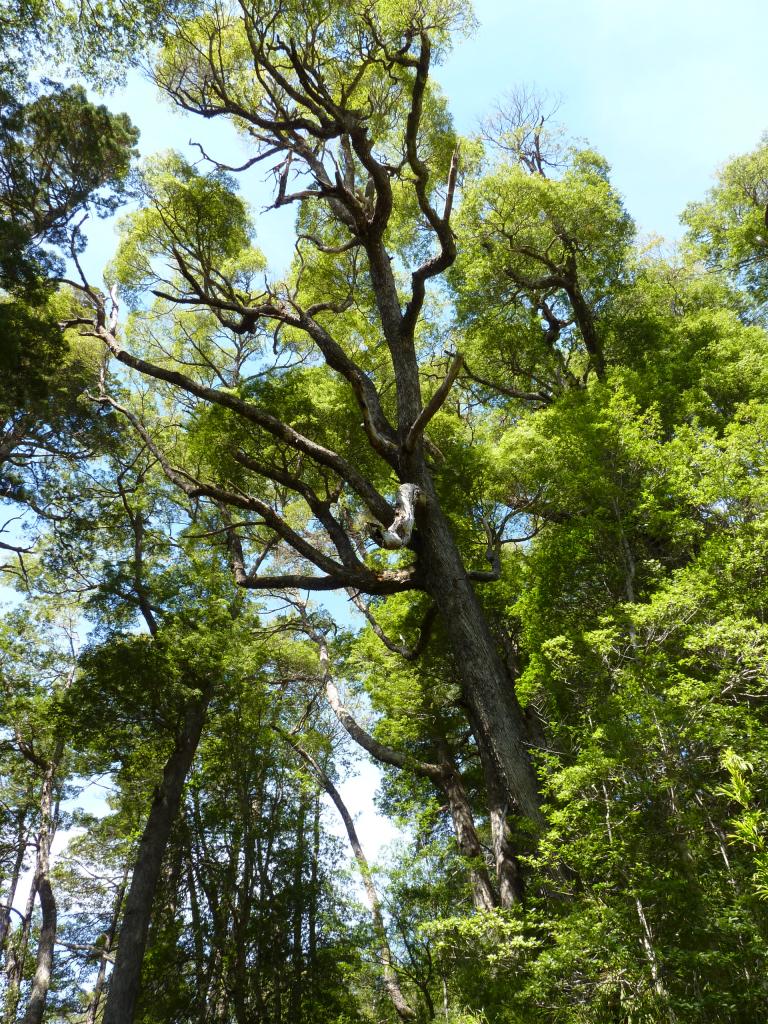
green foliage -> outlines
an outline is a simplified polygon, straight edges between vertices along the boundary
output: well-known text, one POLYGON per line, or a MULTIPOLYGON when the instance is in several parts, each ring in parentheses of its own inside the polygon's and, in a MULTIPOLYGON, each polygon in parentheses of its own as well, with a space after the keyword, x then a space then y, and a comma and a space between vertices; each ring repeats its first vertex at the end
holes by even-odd
MULTIPOLYGON (((110 772, 109 814, 75 843, 59 875, 66 935, 89 948, 110 922, 92 908, 128 870, 164 765, 190 708, 205 703, 209 715, 161 872, 138 1013, 144 1023, 195 1020, 361 1022, 394 1019, 383 982, 382 929, 400 984, 419 1017, 463 1024, 751 1024, 766 1017, 768 682, 768 398, 765 271, 766 145, 727 165, 707 200, 688 208, 685 250, 671 259, 642 246, 599 153, 552 144, 552 160, 530 161, 538 119, 502 126, 494 164, 477 140, 461 142, 452 226, 440 219, 458 145, 447 102, 413 55, 425 31, 439 60, 470 18, 456 2, 289 3, 252 3, 248 15, 199 3, 99 5, 83 30, 138 46, 156 19, 158 83, 181 108, 230 120, 260 158, 275 158, 276 205, 297 203, 297 256, 283 281, 271 280, 234 173, 202 173, 173 152, 147 161, 109 275, 133 307, 112 347, 130 368, 153 361, 140 386, 127 370, 111 374, 89 342, 60 336, 58 322, 89 320, 88 303, 44 287, 56 257, 86 207, 108 214, 122 197, 135 136, 128 122, 88 103, 80 87, 54 87, 23 102, 3 93, 0 173, 3 413, 39 421, 46 396, 57 398, 28 459, 52 456, 38 475, 15 465, 3 488, 56 502, 44 546, 18 573, 45 608, 79 594, 74 615, 91 631, 74 673, 53 627, 41 628, 35 646, 23 614, 9 615, 1 638, 0 865, 5 879, 36 821, 34 757, 61 751, 62 773, 110 772), (537 770, 544 825, 536 831, 499 795, 485 734, 495 726, 473 714, 447 614, 462 578, 441 589, 417 573, 437 571, 424 538, 436 508, 477 587, 478 616, 503 662, 508 700, 537 770), (316 782, 283 737, 299 738, 340 784, 351 759, 338 723, 322 704, 327 672, 374 741, 389 746, 378 807, 410 832, 372 876, 382 892, 385 924, 373 926, 358 906, 338 842, 326 832, 316 782), (371 501, 355 474, 388 502, 401 482, 430 482, 409 548, 376 548, 371 501), (371 586, 365 622, 307 603, 303 588, 330 563, 355 603, 378 572, 414 569, 413 590, 371 586), (424 458, 409 449, 400 346, 422 405, 438 393, 454 350, 465 360, 429 426, 424 458), (88 455, 59 457, 48 433, 82 423, 79 396, 97 380, 121 410, 88 432, 88 455), (432 282, 411 336, 383 338, 388 304, 405 309, 421 273, 432 282), (446 771, 459 775, 480 853, 459 855, 446 771), (488 903, 502 903, 504 857, 523 877, 523 900, 476 912, 470 873, 488 876, 488 903), (269 585, 257 618, 230 576, 243 585, 269 585), (446 267, 458 249, 444 288, 430 277, 441 241, 446 267), (386 438, 369 430, 375 391, 386 438)), ((60 976, 66 1013, 78 1014, 93 972, 60 976)), ((14 40, 29 32, 28 11, 12 11, 14 40)))
POLYGON ((531 172, 517 163, 505 163, 467 185, 457 228, 462 241, 459 257, 451 274, 461 326, 466 333, 466 354, 472 371, 479 376, 543 393, 560 392, 567 382, 585 374, 588 355, 598 359, 594 331, 620 297, 628 275, 628 260, 635 227, 610 183, 606 161, 590 150, 574 150, 562 175, 554 180, 531 172), (537 387, 527 387, 531 376, 537 387))
MULTIPOLYGON (((78 228, 90 210, 101 216, 111 215, 126 198, 126 180, 139 135, 126 116, 113 114, 104 106, 90 103, 81 85, 61 86, 44 80, 45 91, 33 90, 31 96, 20 98, 25 90, 14 92, 0 82, 0 324, 0 383, 3 392, 2 413, 5 417, 25 406, 36 406, 39 413, 41 399, 56 398, 62 389, 56 377, 71 370, 67 357, 69 347, 57 321, 58 297, 51 297, 53 286, 49 278, 63 274, 63 262, 55 247, 82 253, 85 240, 78 228)), ((28 18, 30 11, 18 11, 17 16, 28 18)))
POLYGON ((59 367, 66 350, 66 344, 58 323, 50 314, 33 310, 21 303, 7 300, 0 302, 0 385, 3 391, 4 403, 13 408, 38 401, 47 395, 51 380, 59 367))
POLYGON ((688 227, 692 255, 705 261, 708 266, 725 272, 737 287, 743 290, 758 314, 763 317, 768 295, 768 141, 764 138, 756 149, 729 162, 718 174, 717 183, 704 201, 689 205, 682 219, 688 227))
POLYGON ((218 172, 201 176, 178 155, 173 153, 149 161, 143 170, 142 191, 151 204, 123 220, 123 242, 117 259, 109 272, 132 296, 156 279, 152 261, 171 255, 174 246, 180 248, 189 272, 210 276, 214 270, 235 269, 232 261, 247 259, 244 270, 258 271, 263 265, 259 257, 245 252, 251 228, 244 204, 234 193, 234 182, 228 175, 218 172))
POLYGON ((46 91, 23 103, 6 91, 0 92, 0 145, 3 155, 0 164, 0 216, 3 224, 0 239, 0 285, 5 288, 27 289, 52 269, 51 256, 35 245, 41 241, 55 245, 65 243, 71 222, 90 208, 102 217, 113 213, 124 197, 125 181, 139 134, 125 115, 114 115, 104 106, 90 103, 82 86, 63 86, 48 82, 46 91))
POLYGON ((727 798, 740 808, 739 816, 731 821, 732 831, 728 837, 735 843, 749 851, 754 861, 754 871, 752 881, 756 895, 763 900, 768 898, 768 816, 762 808, 756 805, 755 797, 749 778, 755 771, 754 766, 729 748, 723 755, 723 766, 729 775, 729 782, 720 788, 719 793, 727 798))

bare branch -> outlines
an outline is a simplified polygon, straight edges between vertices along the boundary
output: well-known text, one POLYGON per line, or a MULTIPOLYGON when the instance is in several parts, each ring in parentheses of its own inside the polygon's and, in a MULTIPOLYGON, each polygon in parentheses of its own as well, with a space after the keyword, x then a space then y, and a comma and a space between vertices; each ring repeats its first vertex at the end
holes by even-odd
POLYGON ((487 379, 471 371, 465 361, 464 366, 464 373, 466 377, 482 386, 495 391, 504 396, 525 401, 541 403, 546 405, 552 403, 552 396, 545 392, 529 392, 487 379))
POLYGON ((331 246, 325 245, 316 235, 302 233, 297 236, 298 240, 305 240, 310 241, 321 253, 332 255, 340 255, 360 246, 362 244, 359 238, 353 238, 342 244, 337 246, 331 246))
POLYGON ((370 594, 384 596, 422 588, 418 573, 407 571, 391 571, 377 574, 371 573, 368 577, 361 579, 360 574, 340 573, 329 576, 316 576, 297 574, 287 574, 272 576, 257 576, 247 575, 236 579, 237 584, 247 589, 264 590, 293 590, 320 591, 324 592, 346 588, 361 589, 370 594))
POLYGON ((231 166, 221 162, 209 156, 201 144, 190 139, 188 144, 200 151, 202 159, 213 165, 219 170, 234 173, 239 173, 248 170, 259 162, 281 151, 280 149, 276 146, 259 153, 238 166, 231 166))
POLYGON ((448 765, 433 764, 410 758, 408 754, 378 742, 358 724, 341 700, 335 684, 329 674, 327 674, 325 688, 328 703, 337 718, 351 738, 377 761, 400 768, 407 768, 440 784, 450 769, 448 765))
POLYGON ((19 554, 30 553, 35 549, 28 547, 24 547, 13 545, 0 541, 0 549, 7 550, 19 554))
POLYGON ((368 621, 374 633, 390 651, 409 661, 416 661, 423 652, 429 640, 438 611, 436 605, 431 605, 425 614, 421 624, 418 638, 413 647, 408 647, 404 641, 400 645, 389 638, 375 618, 368 603, 364 601, 359 593, 352 591, 350 594, 351 600, 368 621))

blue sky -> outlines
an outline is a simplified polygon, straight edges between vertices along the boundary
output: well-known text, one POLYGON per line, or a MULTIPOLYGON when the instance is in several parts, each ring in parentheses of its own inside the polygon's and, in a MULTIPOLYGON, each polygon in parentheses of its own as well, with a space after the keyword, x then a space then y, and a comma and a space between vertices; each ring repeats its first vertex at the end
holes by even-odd
POLYGON ((523 81, 562 98, 559 117, 572 135, 582 137, 607 157, 613 167, 613 179, 642 231, 672 238, 679 233, 677 218, 688 201, 704 196, 716 168, 732 156, 755 147, 768 127, 768 4, 763 0, 546 0, 522 3, 499 0, 479 0, 475 7, 481 26, 475 37, 459 44, 441 75, 460 129, 467 130, 499 93, 523 81))
MULTIPOLYGON (((562 100, 558 116, 572 136, 584 139, 610 159, 615 183, 642 232, 674 238, 679 234, 678 216, 688 201, 703 197, 717 167, 732 156, 753 148, 768 128, 768 2, 760 0, 600 0, 541 0, 527 3, 481 0, 474 5, 480 25, 472 38, 459 40, 452 54, 436 74, 448 95, 459 131, 469 134, 499 96, 521 82, 562 100)), ((190 137, 201 141, 209 152, 236 163, 247 151, 222 124, 182 116, 157 97, 150 85, 133 77, 129 86, 108 98, 111 107, 127 111, 142 131, 142 155, 173 146, 194 159, 198 154, 187 145, 190 137)), ((290 254, 291 210, 283 210, 259 221, 259 243, 277 266, 290 254)), ((88 263, 95 278, 115 245, 111 227, 91 224, 92 247, 88 263)), ((264 166, 244 180, 244 192, 258 211, 269 200, 264 166)))

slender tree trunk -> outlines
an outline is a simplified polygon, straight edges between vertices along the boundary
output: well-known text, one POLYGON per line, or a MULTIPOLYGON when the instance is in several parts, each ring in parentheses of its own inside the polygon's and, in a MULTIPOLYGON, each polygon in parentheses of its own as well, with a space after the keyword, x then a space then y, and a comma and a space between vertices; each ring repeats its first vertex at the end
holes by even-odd
MULTIPOLYGON (((254 836, 252 825, 255 818, 250 778, 244 773, 239 786, 239 825, 233 831, 228 869, 223 881, 226 902, 233 907, 228 920, 225 914, 223 922, 228 964, 227 989, 231 999, 237 1024, 249 1024, 253 1016, 252 1009, 253 974, 249 967, 249 924, 252 919, 252 901, 255 890, 269 902, 272 895, 269 886, 269 865, 274 823, 270 812, 267 827, 270 837, 263 857, 258 837, 254 836), (256 884, 257 873, 261 878, 256 884)), ((264 792, 260 789, 258 801, 259 825, 264 825, 264 792)))
POLYGON ((208 987, 205 1020, 219 1024, 227 1019, 225 987, 223 976, 224 969, 223 962, 223 950, 217 947, 211 952, 211 967, 209 973, 210 978, 208 987))
POLYGON ((112 915, 102 951, 96 980, 84 1024, 96 1024, 98 1011, 105 984, 107 966, 111 959, 111 954, 114 944, 128 880, 128 868, 126 868, 115 896, 112 915))
POLYGON ((126 900, 123 920, 119 933, 115 965, 109 984, 103 1024, 132 1024, 139 990, 142 966, 154 899, 172 827, 178 814, 184 784, 200 740, 210 694, 189 706, 185 713, 181 732, 164 768, 162 781, 157 789, 140 843, 126 900))
POLYGON ((36 877, 34 877, 28 894, 23 922, 17 942, 9 942, 6 957, 6 973, 7 981, 3 1020, 3 1024, 13 1024, 17 1019, 17 1015, 21 984, 28 947, 34 906, 37 896, 37 890, 36 877))
POLYGON ((356 832, 352 818, 338 792, 326 776, 322 781, 329 795, 335 804, 344 822, 348 837, 360 870, 367 896, 380 949, 380 955, 384 970, 384 983, 391 1001, 399 1017, 403 1020, 413 1020, 417 1015, 407 1002, 400 988, 386 934, 380 901, 373 880, 373 876, 356 832))
POLYGON ((468 871, 475 909, 483 911, 493 909, 498 903, 488 872, 483 862, 484 856, 475 828, 471 809, 466 792, 458 774, 450 773, 442 785, 447 798, 460 854, 469 861, 468 871))
POLYGON ((213 859, 206 842, 204 825, 199 805, 199 792, 193 787, 189 795, 189 864, 196 883, 194 887, 200 901, 204 900, 210 920, 208 951, 201 989, 204 1002, 200 1009, 200 1024, 216 1024, 224 1018, 222 970, 225 930, 219 923, 222 916, 220 904, 206 872, 213 859))
POLYGON ((195 976, 196 1004, 201 1007, 205 1002, 205 977, 206 959, 204 947, 203 925, 192 858, 191 841, 186 828, 184 851, 186 875, 190 904, 190 911, 192 922, 192 932, 195 951, 195 976))
POLYGON ((501 781, 494 761, 481 736, 478 745, 486 788, 493 854, 501 907, 507 909, 523 901, 523 884, 507 821, 508 805, 508 797, 501 781))
POLYGON ((0 954, 5 947, 5 942, 10 930, 11 920, 11 912, 23 865, 24 855, 26 851, 26 822, 27 810, 25 806, 17 811, 16 848, 16 855, 10 877, 5 902, 0 909, 0 954))
POLYGON ((314 798, 313 803, 312 841, 307 919, 308 937, 308 959, 310 983, 310 993, 314 995, 317 983, 316 973, 317 963, 317 923, 319 900, 319 878, 320 856, 320 798, 318 793, 314 798))
POLYGON ((524 885, 507 820, 509 809, 509 797, 499 775, 498 769, 483 737, 480 733, 472 711, 467 709, 470 723, 479 753, 486 791, 493 858, 498 889, 500 905, 506 909, 524 901, 524 885))
POLYGON ((351 816, 338 791, 322 768, 313 757, 303 750, 293 737, 281 732, 281 734, 311 768, 337 808, 345 826, 349 841, 361 874, 373 922, 374 929, 379 945, 379 954, 383 969, 385 987, 390 1000, 398 1016, 404 1021, 415 1020, 417 1015, 402 993, 394 966, 393 959, 387 936, 380 902, 370 867, 360 842, 351 816))
POLYGON ((50 880, 50 853, 56 825, 53 802, 56 773, 63 751, 63 742, 58 741, 52 760, 46 766, 41 791, 40 808, 41 816, 35 870, 35 884, 39 896, 42 917, 37 950, 36 966, 22 1024, 41 1024, 45 1010, 51 980, 57 927, 57 906, 50 880))
MULTIPOLYGON (((653 935, 646 917, 644 908, 639 895, 635 895, 635 906, 641 926, 641 944, 649 966, 654 991, 661 1001, 668 1002, 669 994, 663 981, 661 968, 655 948, 653 935)), ((667 1006, 668 1021, 673 1022, 677 1019, 671 1008, 667 1006)))
POLYGON ((51 980, 57 924, 57 906, 46 868, 45 873, 39 880, 39 894, 42 917, 42 921, 39 935, 37 960, 26 1010, 22 1024, 41 1024, 51 980))
POLYGON ((282 990, 281 985, 283 973, 279 966, 275 965, 273 972, 274 1000, 274 1018, 275 1024, 281 1024, 283 1015, 282 1006, 282 990))
POLYGON ((466 790, 453 762, 447 743, 443 737, 438 743, 438 754, 447 769, 440 781, 439 785, 447 799, 457 843, 460 853, 468 862, 468 872, 475 909, 485 911, 492 909, 497 906, 498 900, 485 865, 483 850, 476 832, 472 810, 466 790))
POLYGON ((302 997, 302 979, 304 964, 303 935, 303 927, 305 908, 304 866, 306 849, 305 826, 307 807, 307 794, 301 793, 299 797, 299 807, 296 822, 294 852, 295 857, 292 900, 293 901, 291 950, 292 968, 289 995, 288 1018, 291 1022, 299 1020, 302 997))

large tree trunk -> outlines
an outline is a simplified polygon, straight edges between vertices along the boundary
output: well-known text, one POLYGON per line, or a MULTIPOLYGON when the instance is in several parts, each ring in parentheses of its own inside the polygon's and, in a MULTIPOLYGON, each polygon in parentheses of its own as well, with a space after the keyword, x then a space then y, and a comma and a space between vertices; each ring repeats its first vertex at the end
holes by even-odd
MULTIPOLYGON (((404 313, 400 308, 396 284, 381 232, 372 232, 365 244, 377 306, 390 352, 396 381, 398 450, 397 469, 402 485, 417 484, 422 511, 418 519, 417 553, 423 588, 432 597, 444 621, 464 697, 491 752, 508 795, 520 812, 539 825, 543 824, 537 781, 526 745, 526 725, 508 675, 460 555, 453 531, 443 512, 425 454, 424 426, 447 396, 456 373, 446 376, 444 393, 437 403, 440 387, 425 408, 422 403, 419 366, 414 331, 424 296, 425 280, 450 267, 456 256, 455 238, 447 221, 429 218, 442 250, 412 275, 412 295, 404 313)), ((427 44, 415 80, 414 106, 408 128, 414 128, 421 114, 421 101, 415 98, 426 86, 430 58, 427 44)), ((415 134, 410 137, 409 161, 417 174, 416 192, 423 211, 428 203, 424 189, 428 169, 418 161, 415 134)), ((390 189, 383 174, 380 187, 385 193, 390 189)), ((454 370, 458 370, 461 361, 454 360, 454 370)))
POLYGON ((173 824, 178 814, 184 784, 195 755, 205 719, 209 696, 188 706, 185 713, 181 732, 164 768, 162 781, 157 788, 140 844, 125 905, 125 912, 119 933, 115 966, 109 984, 103 1024, 132 1024, 139 990, 142 964, 145 950, 153 903, 165 853, 173 824))
POLYGON ((203 926, 197 882, 194 870, 192 848, 188 828, 185 827, 185 838, 184 847, 185 869, 189 897, 192 928, 192 935, 195 952, 195 1005, 199 1008, 200 1018, 204 1016, 203 1009, 205 1005, 207 992, 206 971, 207 960, 205 948, 203 926))
POLYGON ((492 756, 509 799, 521 813, 537 823, 542 821, 536 776, 529 756, 526 725, 513 688, 483 612, 458 552, 450 527, 441 511, 429 476, 425 473, 422 485, 427 497, 427 508, 420 525, 420 553, 424 563, 425 587, 436 602, 444 622, 463 695, 479 732, 492 756))

